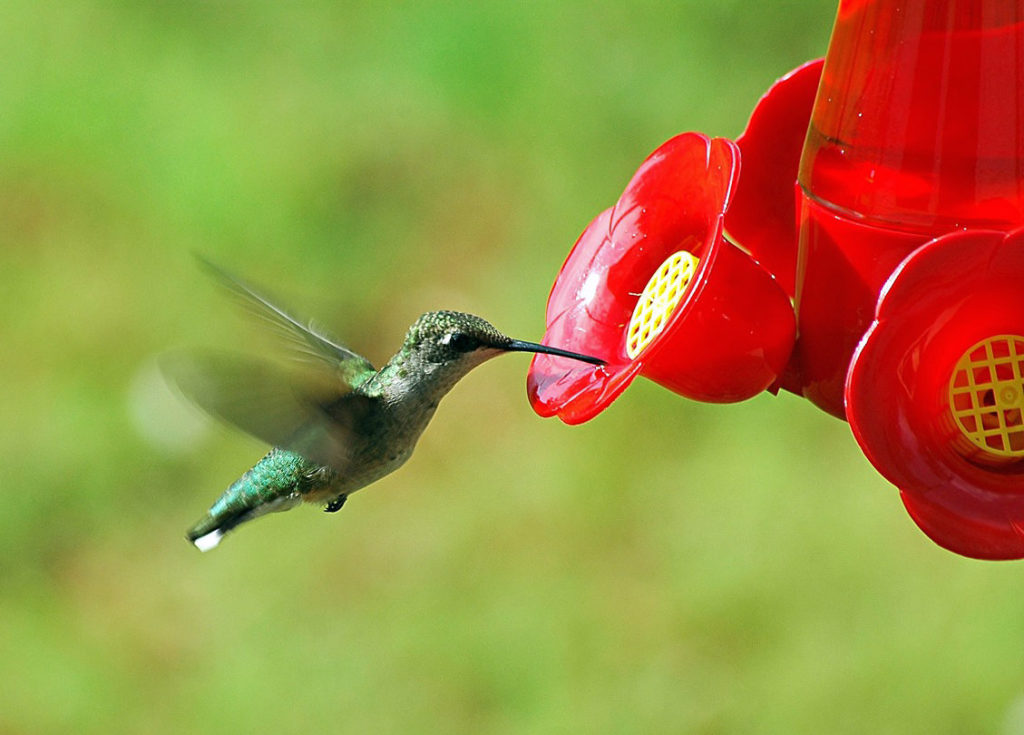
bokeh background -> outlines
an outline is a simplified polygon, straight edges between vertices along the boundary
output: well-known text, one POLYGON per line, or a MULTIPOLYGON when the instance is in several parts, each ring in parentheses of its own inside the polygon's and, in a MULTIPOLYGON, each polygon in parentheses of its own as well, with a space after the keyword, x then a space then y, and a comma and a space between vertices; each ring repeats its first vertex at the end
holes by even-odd
POLYGON ((969 561, 939 549, 914 528, 892 488, 870 469, 845 425, 789 394, 730 406, 699 406, 640 380, 597 420, 575 429, 533 415, 524 396, 525 355, 502 357, 470 375, 445 402, 411 462, 331 516, 307 507, 250 524, 205 556, 184 542, 183 531, 266 447, 202 419, 166 391, 153 357, 183 344, 263 349, 259 333, 194 265, 195 251, 268 288, 294 309, 317 317, 380 364, 420 312, 437 307, 472 310, 521 339, 540 339, 547 290, 570 246, 593 215, 614 201, 644 155, 683 129, 736 137, 757 99, 776 77, 826 49, 835 5, 828 0, 752 3, 735 0, 504 2, 5 2, 0 11, 0 550, 0 733, 1024 733, 1024 568, 969 561))

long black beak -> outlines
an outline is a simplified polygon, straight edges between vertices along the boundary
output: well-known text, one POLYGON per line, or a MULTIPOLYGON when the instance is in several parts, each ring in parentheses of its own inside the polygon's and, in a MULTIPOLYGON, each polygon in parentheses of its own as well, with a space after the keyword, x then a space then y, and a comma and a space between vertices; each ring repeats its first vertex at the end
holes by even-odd
POLYGON ((518 340, 511 340, 502 346, 505 351, 514 351, 547 354, 569 358, 595 365, 604 365, 605 361, 599 358, 544 345, 518 340))

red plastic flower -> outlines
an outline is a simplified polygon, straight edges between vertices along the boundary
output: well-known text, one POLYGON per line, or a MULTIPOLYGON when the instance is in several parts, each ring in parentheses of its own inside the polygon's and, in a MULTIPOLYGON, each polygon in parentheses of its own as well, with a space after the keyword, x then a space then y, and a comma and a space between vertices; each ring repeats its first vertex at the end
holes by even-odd
POLYGON ((848 419, 861 448, 878 471, 900 488, 907 510, 921 529, 940 545, 966 556, 989 559, 1024 558, 1024 273, 1024 230, 1007 233, 975 230, 950 233, 922 245, 901 263, 882 290, 873 322, 855 354, 845 387, 848 419))
POLYGON ((536 355, 527 378, 532 407, 543 416, 557 415, 567 423, 582 423, 602 411, 639 373, 680 394, 700 400, 723 402, 747 399, 772 384, 791 352, 795 327, 791 303, 782 288, 746 254, 723 238, 723 220, 736 186, 739 164, 738 147, 731 141, 688 132, 667 141, 645 160, 614 207, 600 214, 583 232, 564 264, 549 296, 544 343, 602 357, 607 365, 595 368, 557 357, 536 355))

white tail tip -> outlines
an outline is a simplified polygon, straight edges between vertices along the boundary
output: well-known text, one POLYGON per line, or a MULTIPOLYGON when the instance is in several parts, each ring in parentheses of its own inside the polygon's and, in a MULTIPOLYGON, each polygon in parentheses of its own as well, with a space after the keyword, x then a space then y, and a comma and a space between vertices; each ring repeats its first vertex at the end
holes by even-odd
POLYGON ((221 530, 216 529, 208 533, 195 539, 192 543, 202 552, 206 552, 214 548, 218 545, 224 534, 221 530))

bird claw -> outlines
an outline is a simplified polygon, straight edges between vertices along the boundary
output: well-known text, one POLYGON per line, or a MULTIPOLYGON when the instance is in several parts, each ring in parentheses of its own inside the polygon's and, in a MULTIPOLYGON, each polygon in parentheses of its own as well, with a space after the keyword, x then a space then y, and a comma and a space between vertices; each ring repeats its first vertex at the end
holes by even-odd
POLYGON ((324 509, 325 512, 330 513, 334 513, 340 510, 344 505, 347 499, 347 495, 342 495, 330 501, 329 501, 324 509))

